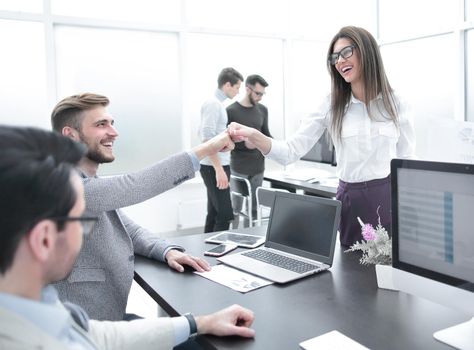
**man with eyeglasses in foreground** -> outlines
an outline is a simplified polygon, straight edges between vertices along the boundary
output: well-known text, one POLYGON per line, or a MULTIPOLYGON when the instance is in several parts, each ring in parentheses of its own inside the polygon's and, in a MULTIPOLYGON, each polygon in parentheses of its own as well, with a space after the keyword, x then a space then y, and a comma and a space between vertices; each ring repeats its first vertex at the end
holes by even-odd
MULTIPOLYGON (((259 75, 249 75, 245 80, 246 91, 245 96, 241 100, 234 103, 227 107, 228 123, 235 122, 256 129, 266 136, 271 137, 268 125, 268 111, 267 107, 260 103, 265 94, 265 90, 268 85, 264 78, 259 75)), ((252 216, 255 220, 257 215, 256 190, 258 186, 262 186, 265 166, 265 158, 259 150, 253 145, 247 142, 236 143, 234 150, 231 151, 231 160, 230 165, 232 174, 238 176, 248 179, 251 185, 252 197, 252 216)), ((241 205, 236 197, 232 205, 236 206, 235 211, 239 211, 241 205)))
POLYGON ((0 209, 3 213, 0 217, 0 320, 0 349, 134 349, 170 349, 184 341, 192 334, 211 334, 220 336, 235 335, 252 338, 255 332, 249 328, 253 320, 253 313, 237 304, 213 314, 194 318, 191 314, 173 318, 156 318, 114 322, 89 320, 87 315, 78 305, 61 303, 53 286, 47 285, 66 277, 70 272, 81 247, 83 236, 89 234, 97 218, 83 216, 85 208, 84 189, 81 178, 74 169, 85 153, 84 146, 58 134, 38 129, 0 126, 0 209))

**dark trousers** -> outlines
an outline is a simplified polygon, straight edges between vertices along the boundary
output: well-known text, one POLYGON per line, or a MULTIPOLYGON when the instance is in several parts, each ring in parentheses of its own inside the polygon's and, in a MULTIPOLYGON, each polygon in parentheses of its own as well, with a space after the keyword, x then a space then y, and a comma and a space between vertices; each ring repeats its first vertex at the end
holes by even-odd
POLYGON ((337 191, 336 198, 342 202, 341 219, 339 228, 341 245, 349 246, 356 242, 362 240, 361 227, 357 219, 358 216, 365 223, 372 224, 375 229, 378 224, 378 220, 377 209, 380 216, 380 222, 390 235, 391 229, 391 200, 390 175, 386 178, 357 183, 348 183, 340 180, 337 191))
MULTIPOLYGON (((229 187, 221 191, 216 185, 216 174, 213 166, 201 165, 200 172, 207 189, 207 213, 204 230, 205 233, 219 231, 228 230, 230 222, 234 219, 230 196, 230 191, 229 187)), ((228 178, 230 178, 230 166, 223 166, 225 172, 228 178)))

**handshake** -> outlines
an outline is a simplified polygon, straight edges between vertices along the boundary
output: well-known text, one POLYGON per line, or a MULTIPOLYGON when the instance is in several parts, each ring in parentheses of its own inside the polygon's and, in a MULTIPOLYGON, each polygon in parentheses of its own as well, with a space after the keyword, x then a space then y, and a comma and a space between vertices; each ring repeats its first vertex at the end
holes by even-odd
POLYGON ((233 150, 236 142, 245 142, 245 146, 250 149, 257 149, 265 155, 270 151, 271 147, 271 138, 270 138, 254 128, 248 127, 238 123, 233 122, 228 125, 228 129, 203 143, 193 149, 193 150, 200 160, 201 159, 207 156, 215 154, 219 152, 224 152, 233 150))
POLYGON ((249 139, 256 130, 238 123, 233 122, 228 125, 228 129, 224 131, 206 142, 210 143, 209 147, 216 152, 213 153, 230 151, 234 149, 235 143, 240 142, 245 142, 246 148, 256 148, 249 139))

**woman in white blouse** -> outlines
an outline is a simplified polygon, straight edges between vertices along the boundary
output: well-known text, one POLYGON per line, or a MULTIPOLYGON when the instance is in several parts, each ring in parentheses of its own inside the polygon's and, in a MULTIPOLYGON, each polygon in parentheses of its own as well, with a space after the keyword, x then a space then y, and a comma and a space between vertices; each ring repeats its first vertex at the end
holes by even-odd
POLYGON ((327 66, 331 76, 331 95, 322 103, 317 112, 310 116, 289 139, 282 141, 273 140, 254 129, 235 123, 230 123, 228 131, 236 142, 244 140, 258 148, 265 156, 284 164, 294 162, 309 151, 327 129, 335 146, 337 159, 337 174, 340 179, 336 197, 342 202, 340 233, 341 244, 350 245, 362 239, 360 225, 357 220, 358 215, 365 223, 378 224, 378 214, 382 224, 390 231, 390 162, 392 158, 414 158, 415 139, 413 124, 406 107, 392 90, 385 73, 382 60, 377 42, 369 32, 361 28, 351 26, 342 28, 335 36, 329 45, 327 66))

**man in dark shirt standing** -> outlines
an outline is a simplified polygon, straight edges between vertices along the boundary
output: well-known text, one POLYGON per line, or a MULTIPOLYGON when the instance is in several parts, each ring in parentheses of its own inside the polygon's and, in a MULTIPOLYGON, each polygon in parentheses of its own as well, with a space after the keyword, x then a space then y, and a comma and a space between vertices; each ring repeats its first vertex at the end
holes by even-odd
MULTIPOLYGON (((263 97, 268 84, 260 75, 249 75, 245 81, 246 89, 246 94, 242 100, 234 103, 227 107, 228 123, 235 122, 254 128, 258 130, 267 136, 272 137, 268 127, 268 108, 259 103, 263 97)), ((252 217, 255 219, 257 215, 256 194, 256 188, 262 185, 264 170, 264 157, 261 152, 248 142, 236 143, 235 148, 231 153, 231 174, 246 178, 250 181, 252 192, 253 201, 252 206, 252 217)))

